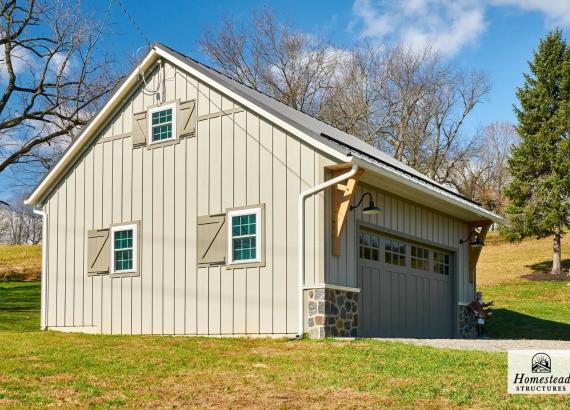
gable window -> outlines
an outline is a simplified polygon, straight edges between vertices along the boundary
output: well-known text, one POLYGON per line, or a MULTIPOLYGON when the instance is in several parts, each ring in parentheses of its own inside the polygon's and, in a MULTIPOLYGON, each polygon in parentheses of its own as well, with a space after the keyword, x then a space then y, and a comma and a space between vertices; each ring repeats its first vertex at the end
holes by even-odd
POLYGON ((228 263, 233 264, 261 262, 261 252, 260 245, 262 240, 261 235, 261 208, 251 208, 247 209, 228 211, 228 263))
POLYGON ((406 244, 402 241, 397 240, 393 239, 385 239, 385 263, 401 266, 406 266, 406 244))
POLYGON ((411 245, 411 267, 418 270, 429 271, 429 249, 414 245, 411 245))
POLYGON ((433 266, 433 272, 445 275, 449 275, 450 269, 450 255, 442 252, 434 251, 433 256, 434 263, 433 266))
POLYGON ((150 144, 158 143, 176 139, 176 103, 162 106, 149 109, 150 122, 149 123, 149 132, 150 144))
POLYGON ((137 260, 137 224, 129 225, 116 226, 111 228, 112 235, 111 264, 111 273, 131 273, 136 272, 137 260))

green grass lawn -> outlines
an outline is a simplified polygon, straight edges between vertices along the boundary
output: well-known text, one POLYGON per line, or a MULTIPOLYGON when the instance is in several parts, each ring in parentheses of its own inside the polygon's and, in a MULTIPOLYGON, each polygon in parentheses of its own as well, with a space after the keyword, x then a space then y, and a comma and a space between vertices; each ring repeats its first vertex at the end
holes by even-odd
POLYGON ((39 330, 40 324, 40 282, 0 282, 0 331, 5 331, 26 332, 39 330))
POLYGON ((486 299, 495 301, 494 316, 488 323, 489 336, 496 338, 548 339, 563 340, 570 340, 570 288, 566 282, 527 281, 516 283, 503 283, 492 286, 482 287, 486 299))
MULTIPOLYGON (((477 280, 486 300, 495 300, 494 318, 488 322, 488 330, 491 337, 496 338, 551 339, 570 340, 570 286, 566 286, 570 279, 567 275, 552 280, 547 273, 551 266, 552 254, 552 240, 548 238, 539 240, 532 239, 513 244, 503 240, 495 233, 490 233, 478 264, 477 280)), ((570 242, 566 237, 561 245, 566 273, 569 266, 570 242)))
MULTIPOLYGON (((364 340, 348 341, 332 340, 322 341, 184 337, 110 336, 38 332, 40 284, 36 282, 0 282, 0 406, 25 408, 50 406, 77 407, 241 407, 290 408, 313 407, 341 408, 349 407, 490 408, 494 409, 541 408, 570 408, 570 400, 562 396, 509 396, 506 392, 506 354, 443 350, 399 343, 364 340)), ((570 339, 570 290, 565 281, 526 280, 527 276, 548 265, 550 243, 546 241, 525 242, 519 245, 506 244, 491 236, 492 241, 485 247, 478 272, 478 282, 486 297, 496 301, 495 319, 489 323, 490 334, 497 338, 527 338, 570 339)), ((10 266, 31 272, 37 264, 37 248, 23 248, 13 252, 0 247, 0 257, 10 254, 10 266), (26 260, 27 269, 18 268, 18 257, 26 260)))
POLYGON ((86 406, 105 407, 244 407, 289 408, 312 407, 343 408, 347 407, 494 408, 570 408, 570 402, 563 397, 508 396, 506 392, 506 354, 442 350, 399 343, 364 340, 349 341, 331 340, 326 341, 183 337, 105 336, 36 331, 39 323, 39 283, 29 283, 0 283, 0 407, 86 406))

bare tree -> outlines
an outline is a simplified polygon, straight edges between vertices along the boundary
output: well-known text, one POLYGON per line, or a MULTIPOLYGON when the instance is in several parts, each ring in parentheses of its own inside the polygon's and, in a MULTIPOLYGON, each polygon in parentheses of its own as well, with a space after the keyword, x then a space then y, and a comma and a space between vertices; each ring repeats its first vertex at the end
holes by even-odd
POLYGON ((336 73, 328 89, 324 93, 318 118, 350 134, 357 136, 370 144, 383 149, 389 149, 387 142, 386 135, 389 129, 389 123, 395 108, 395 104, 386 92, 389 79, 389 68, 387 62, 391 57, 391 51, 377 48, 370 44, 366 43, 362 46, 356 47, 336 64, 336 73))
POLYGON ((463 133, 464 121, 476 105, 480 103, 489 90, 489 83, 484 74, 456 71, 444 62, 428 48, 419 52, 410 50, 398 45, 392 49, 385 60, 381 61, 377 71, 386 73, 382 82, 377 84, 383 88, 376 93, 382 96, 383 106, 384 126, 379 137, 385 141, 384 148, 396 158, 421 171, 436 180, 445 183, 452 182, 452 171, 459 164, 468 160, 472 153, 474 140, 463 133))
POLYGON ((37 244, 41 239, 42 228, 41 225, 42 221, 41 218, 34 214, 32 210, 23 204, 23 197, 19 197, 14 201, 12 206, 6 206, 4 205, 0 207, 0 243, 7 243, 12 245, 27 244, 37 244))
POLYGON ((26 165, 21 169, 41 171, 50 166, 80 129, 96 111, 98 105, 113 88, 119 80, 113 71, 113 63, 109 57, 99 46, 104 26, 82 14, 79 1, 39 0, 17 1, 0 0, 0 114, 0 173, 16 165, 26 165))
POLYGON ((489 82, 483 73, 461 71, 446 64, 429 47, 417 53, 402 46, 375 46, 368 43, 357 45, 349 50, 336 48, 307 34, 294 30, 286 24, 278 24, 273 13, 266 9, 260 14, 253 13, 251 21, 245 23, 227 19, 218 31, 207 31, 201 42, 202 49, 224 73, 293 107, 318 118, 379 148, 442 183, 451 183, 454 176, 453 170, 467 162, 474 151, 474 139, 463 132, 465 120, 490 90, 489 82))
POLYGON ((467 196, 480 202, 486 207, 503 215, 507 204, 506 198, 503 193, 503 189, 510 181, 510 174, 508 168, 508 160, 512 147, 518 143, 519 138, 512 124, 508 122, 494 122, 485 127, 477 144, 475 152, 470 161, 465 166, 456 168, 453 179, 458 190, 467 196))
POLYGON ((226 18, 218 31, 207 30, 200 42, 201 48, 214 62, 221 71, 240 82, 265 93, 295 108, 312 115, 319 115, 323 92, 329 87, 335 73, 340 51, 334 49, 327 43, 276 21, 275 15, 269 9, 263 9, 260 13, 253 12, 249 21, 245 23, 226 18))

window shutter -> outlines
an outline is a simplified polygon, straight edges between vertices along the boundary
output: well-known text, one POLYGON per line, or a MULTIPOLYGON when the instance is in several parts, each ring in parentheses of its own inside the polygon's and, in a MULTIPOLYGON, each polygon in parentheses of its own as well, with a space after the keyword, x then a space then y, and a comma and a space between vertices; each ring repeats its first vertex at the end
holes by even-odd
POLYGON ((195 131, 196 118, 195 107, 195 100, 190 100, 178 104, 177 123, 177 132, 179 137, 189 134, 195 131))
POLYGON ((88 273, 108 273, 110 266, 110 250, 109 229, 103 229, 99 230, 88 230, 87 253, 87 267, 88 273))
POLYGON ((198 217, 197 236, 197 258, 198 264, 223 264, 226 260, 226 234, 225 215, 218 215, 214 216, 204 216, 198 217))
POLYGON ((146 144, 147 136, 147 112, 141 112, 133 114, 132 135, 132 142, 133 146, 146 144))

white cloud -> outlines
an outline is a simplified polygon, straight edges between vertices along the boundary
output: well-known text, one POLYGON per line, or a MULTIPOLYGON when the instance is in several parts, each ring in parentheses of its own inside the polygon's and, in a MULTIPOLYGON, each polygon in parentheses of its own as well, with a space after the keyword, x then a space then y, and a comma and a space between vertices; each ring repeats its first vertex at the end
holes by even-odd
POLYGON ((429 45, 433 50, 443 55, 451 56, 457 53, 463 46, 473 43, 485 30, 484 9, 480 1, 466 0, 413 0, 398 2, 394 2, 363 0, 356 0, 352 8, 357 21, 361 24, 361 36, 381 40, 393 40, 400 41, 412 49, 417 50, 429 45))
POLYGON ((531 11, 540 12, 544 14, 547 20, 547 24, 550 26, 562 26, 566 27, 570 26, 570 0, 491 0, 491 4, 499 6, 512 6, 527 11, 531 11))
POLYGON ((421 49, 428 45, 435 51, 445 56, 453 56, 467 46, 474 44, 487 28, 485 13, 491 7, 508 7, 526 11, 543 13, 549 26, 570 26, 570 0, 404 0, 400 1, 380 0, 355 0, 353 4, 353 18, 351 29, 357 29, 361 36, 380 41, 394 41, 401 42, 412 49, 421 49))
MULTIPOLYGON (((11 55, 11 62, 14 73, 17 75, 26 70, 30 68, 33 64, 33 57, 31 52, 23 48, 13 48, 11 55)), ((4 45, 0 45, 0 80, 8 78, 8 74, 6 66, 4 55, 4 45)))

